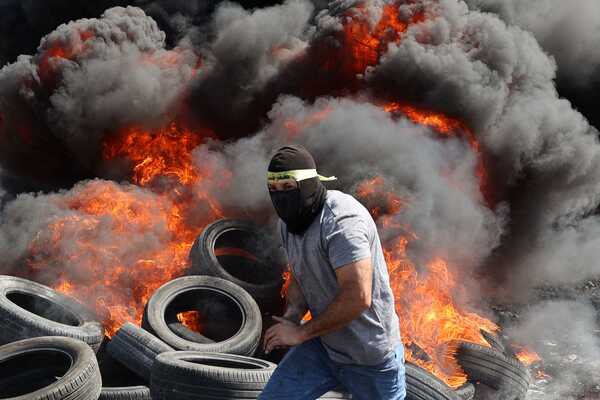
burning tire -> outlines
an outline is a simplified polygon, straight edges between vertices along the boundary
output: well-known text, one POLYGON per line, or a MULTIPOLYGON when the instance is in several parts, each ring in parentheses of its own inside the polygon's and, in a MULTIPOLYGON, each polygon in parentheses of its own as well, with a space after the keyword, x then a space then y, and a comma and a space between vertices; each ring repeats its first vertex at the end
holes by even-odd
POLYGON ((262 310, 266 312, 279 312, 283 305, 281 290, 283 283, 284 263, 272 255, 278 254, 278 245, 273 244, 258 227, 247 221, 223 219, 215 222, 207 227, 195 242, 190 252, 191 270, 193 274, 216 276, 232 282, 245 289, 257 302, 262 310))
POLYGON ((151 400, 150 391, 149 387, 143 386, 132 386, 130 387, 125 387, 105 388, 103 387, 98 400, 151 400))
POLYGON ((174 349, 154 336, 150 333, 138 327, 131 323, 126 323, 115 334, 107 346, 107 351, 113 358, 132 371, 149 382, 151 373, 151 367, 157 355, 163 352, 173 351, 174 349))
POLYGON ((476 391, 475 386, 471 383, 467 382, 455 390, 455 392, 459 397, 460 399, 465 400, 470 400, 474 399, 476 391))
POLYGON ((177 350, 186 350, 235 354, 249 356, 254 354, 259 343, 262 326, 261 314, 257 304, 245 290, 233 283, 216 277, 204 276, 189 276, 176 279, 162 286, 153 294, 146 307, 143 320, 143 327, 177 350), (190 313, 197 318, 191 323, 184 320, 186 313, 190 313))
POLYGON ((101 388, 101 378, 95 355, 91 348, 83 342, 71 338, 59 337, 39 337, 16 342, 0 347, 0 393, 3 398, 33 399, 46 400, 96 400, 100 394, 101 388))
POLYGON ((481 329, 480 332, 483 337, 492 347, 493 348, 503 353, 507 352, 506 351, 506 347, 502 341, 502 340, 499 335, 485 331, 485 330, 481 329))
POLYGON ((151 388, 151 395, 153 400, 187 400, 192 398, 197 399, 250 399, 257 398, 267 383, 276 367, 275 364, 255 358, 226 354, 183 351, 162 353, 157 357, 152 369, 151 388))
POLYGON ((461 389, 462 392, 453 390, 442 381, 427 371, 411 363, 405 363, 406 373, 406 390, 407 388, 406 400, 463 400, 468 398, 469 395, 472 400, 474 393, 474 389, 470 389, 473 385, 468 385, 461 389))
POLYGON ((0 343, 4 344, 23 339, 44 336, 62 336, 81 340, 97 351, 104 337, 103 326, 95 320, 95 315, 73 299, 46 286, 27 280, 10 276, 0 276, 0 328, 0 343))
POLYGON ((467 374, 471 382, 480 382, 497 390, 503 393, 502 398, 508 400, 524 399, 529 387, 531 378, 527 368, 517 359, 506 355, 500 351, 475 344, 469 343, 461 343, 458 348, 457 355, 458 362, 463 369, 467 374))

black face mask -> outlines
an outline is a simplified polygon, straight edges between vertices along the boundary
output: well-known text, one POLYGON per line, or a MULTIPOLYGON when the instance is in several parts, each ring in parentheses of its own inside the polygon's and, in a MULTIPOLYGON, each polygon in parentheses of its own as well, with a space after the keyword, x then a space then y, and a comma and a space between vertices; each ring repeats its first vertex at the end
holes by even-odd
MULTIPOLYGON (((297 189, 282 191, 269 191, 275 209, 278 215, 286 225, 288 231, 294 234, 302 234, 311 224, 320 212, 325 202, 327 190, 318 177, 300 180, 297 189)), ((316 169, 315 163, 312 157, 308 151, 302 147, 297 145, 289 145, 281 148, 273 157, 269 165, 269 171, 274 172, 279 172, 300 169, 316 169)))
POLYGON ((271 191, 270 194, 274 207, 278 215, 285 224, 289 232, 296 234, 302 234, 310 225, 320 212, 326 199, 326 187, 316 178, 312 178, 307 180, 299 181, 297 189, 282 191, 271 191))
POLYGON ((299 188, 296 189, 283 191, 274 191, 270 192, 271 199, 275 209, 280 219, 284 221, 289 229, 292 227, 297 227, 301 225, 301 215, 300 192, 299 188))

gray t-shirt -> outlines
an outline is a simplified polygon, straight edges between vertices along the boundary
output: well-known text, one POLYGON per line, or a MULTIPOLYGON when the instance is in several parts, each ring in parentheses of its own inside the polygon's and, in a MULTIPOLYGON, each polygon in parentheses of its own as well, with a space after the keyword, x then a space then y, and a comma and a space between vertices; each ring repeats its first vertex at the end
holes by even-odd
POLYGON ((294 276, 298 283, 313 317, 318 317, 333 300, 338 291, 338 284, 334 270, 348 264, 368 257, 372 259, 373 271, 372 296, 371 307, 342 329, 321 337, 322 342, 332 360, 340 363, 364 365, 375 365, 385 361, 392 356, 396 346, 400 344, 399 321, 394 308, 394 296, 390 286, 388 273, 376 226, 368 210, 353 197, 339 191, 329 190, 322 211, 302 236, 288 233, 284 223, 280 223, 280 231, 283 245, 294 276))

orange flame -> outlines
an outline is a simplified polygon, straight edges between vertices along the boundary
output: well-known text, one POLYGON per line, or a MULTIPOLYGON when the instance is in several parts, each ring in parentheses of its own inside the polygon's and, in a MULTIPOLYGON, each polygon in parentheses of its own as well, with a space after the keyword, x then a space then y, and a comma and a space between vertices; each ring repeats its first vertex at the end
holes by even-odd
POLYGON ((381 106, 385 111, 393 114, 399 113, 405 116, 414 123, 430 127, 440 134, 447 136, 463 135, 477 155, 478 159, 476 174, 478 178, 481 192, 488 205, 493 205, 494 201, 490 187, 488 176, 481 153, 479 141, 471 129, 466 124, 459 120, 434 111, 420 109, 414 106, 397 102, 391 102, 381 106))
POLYGON ((202 328, 200 312, 196 311, 185 311, 177 314, 177 318, 179 322, 187 328, 198 333, 202 333, 202 328))
POLYGON ((519 359, 524 365, 529 366, 536 363, 541 361, 541 359, 539 355, 535 352, 529 349, 522 347, 520 347, 515 355, 517 359, 519 359))
POLYGON ((352 75, 362 74, 368 66, 373 66, 377 64, 381 55, 387 50, 389 43, 398 43, 410 24, 424 21, 424 15, 420 13, 415 14, 408 20, 401 19, 399 9, 399 2, 383 5, 381 17, 374 26, 370 22, 369 10, 362 3, 347 13, 344 28, 344 42, 346 46, 343 66, 343 70, 352 75))
MULTIPOLYGON (((205 193, 200 190, 202 182, 212 180, 212 171, 208 164, 201 172, 193 168, 191 150, 202 141, 205 133, 182 129, 173 124, 167 128, 153 132, 131 128, 105 143, 104 154, 106 159, 125 157, 133 163, 133 181, 141 186, 152 187, 158 179, 170 179, 172 189, 157 193, 134 186, 119 185, 105 181, 92 181, 56 200, 68 213, 50 223, 47 232, 37 237, 30 245, 29 266, 37 276, 54 276, 51 283, 54 288, 77 298, 86 304, 94 306, 104 323, 107 335, 111 336, 126 321, 140 324, 143 308, 153 291, 166 282, 184 274, 188 264, 188 254, 193 242, 204 226, 223 215, 219 205, 205 193), (201 202, 206 204, 206 218, 191 226, 186 218, 189 209, 201 202), (154 247, 142 243, 127 243, 131 236, 141 235, 152 231, 154 247), (38 273, 54 267, 58 270, 55 275, 38 273), (63 238, 73 238, 72 243, 67 243, 63 238), (98 233, 111 232, 106 237, 98 233)), ((221 173, 221 180, 226 179, 228 175, 221 173)))
MULTIPOLYGON (((396 306, 400 321, 400 326, 406 350, 407 359, 429 370, 452 387, 458 387, 466 381, 466 375, 449 356, 449 347, 458 340, 472 342, 490 347, 480 333, 480 329, 492 332, 499 329, 493 322, 461 307, 455 299, 462 289, 457 283, 455 275, 446 261, 440 258, 434 258, 425 265, 417 267, 407 255, 407 248, 411 240, 416 240, 416 234, 402 232, 395 240, 385 244, 384 253, 389 271, 391 285, 396 297, 396 306)), ((395 194, 384 191, 384 182, 380 176, 358 185, 357 196, 367 203, 375 197, 378 203, 387 201, 385 215, 378 209, 371 209, 378 221, 389 227, 394 227, 385 217, 398 212, 403 203, 395 194)), ((406 227, 398 227, 403 232, 406 227)))

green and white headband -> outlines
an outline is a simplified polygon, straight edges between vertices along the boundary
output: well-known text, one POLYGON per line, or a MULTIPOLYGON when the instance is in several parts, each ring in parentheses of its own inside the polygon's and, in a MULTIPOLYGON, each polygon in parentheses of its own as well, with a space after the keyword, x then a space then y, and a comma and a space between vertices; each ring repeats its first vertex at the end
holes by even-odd
POLYGON ((337 179, 335 176, 327 177, 318 174, 316 169, 300 169, 296 170, 292 170, 279 172, 267 172, 267 180, 274 180, 293 179, 298 182, 304 180, 316 177, 318 177, 320 181, 332 181, 337 179))

